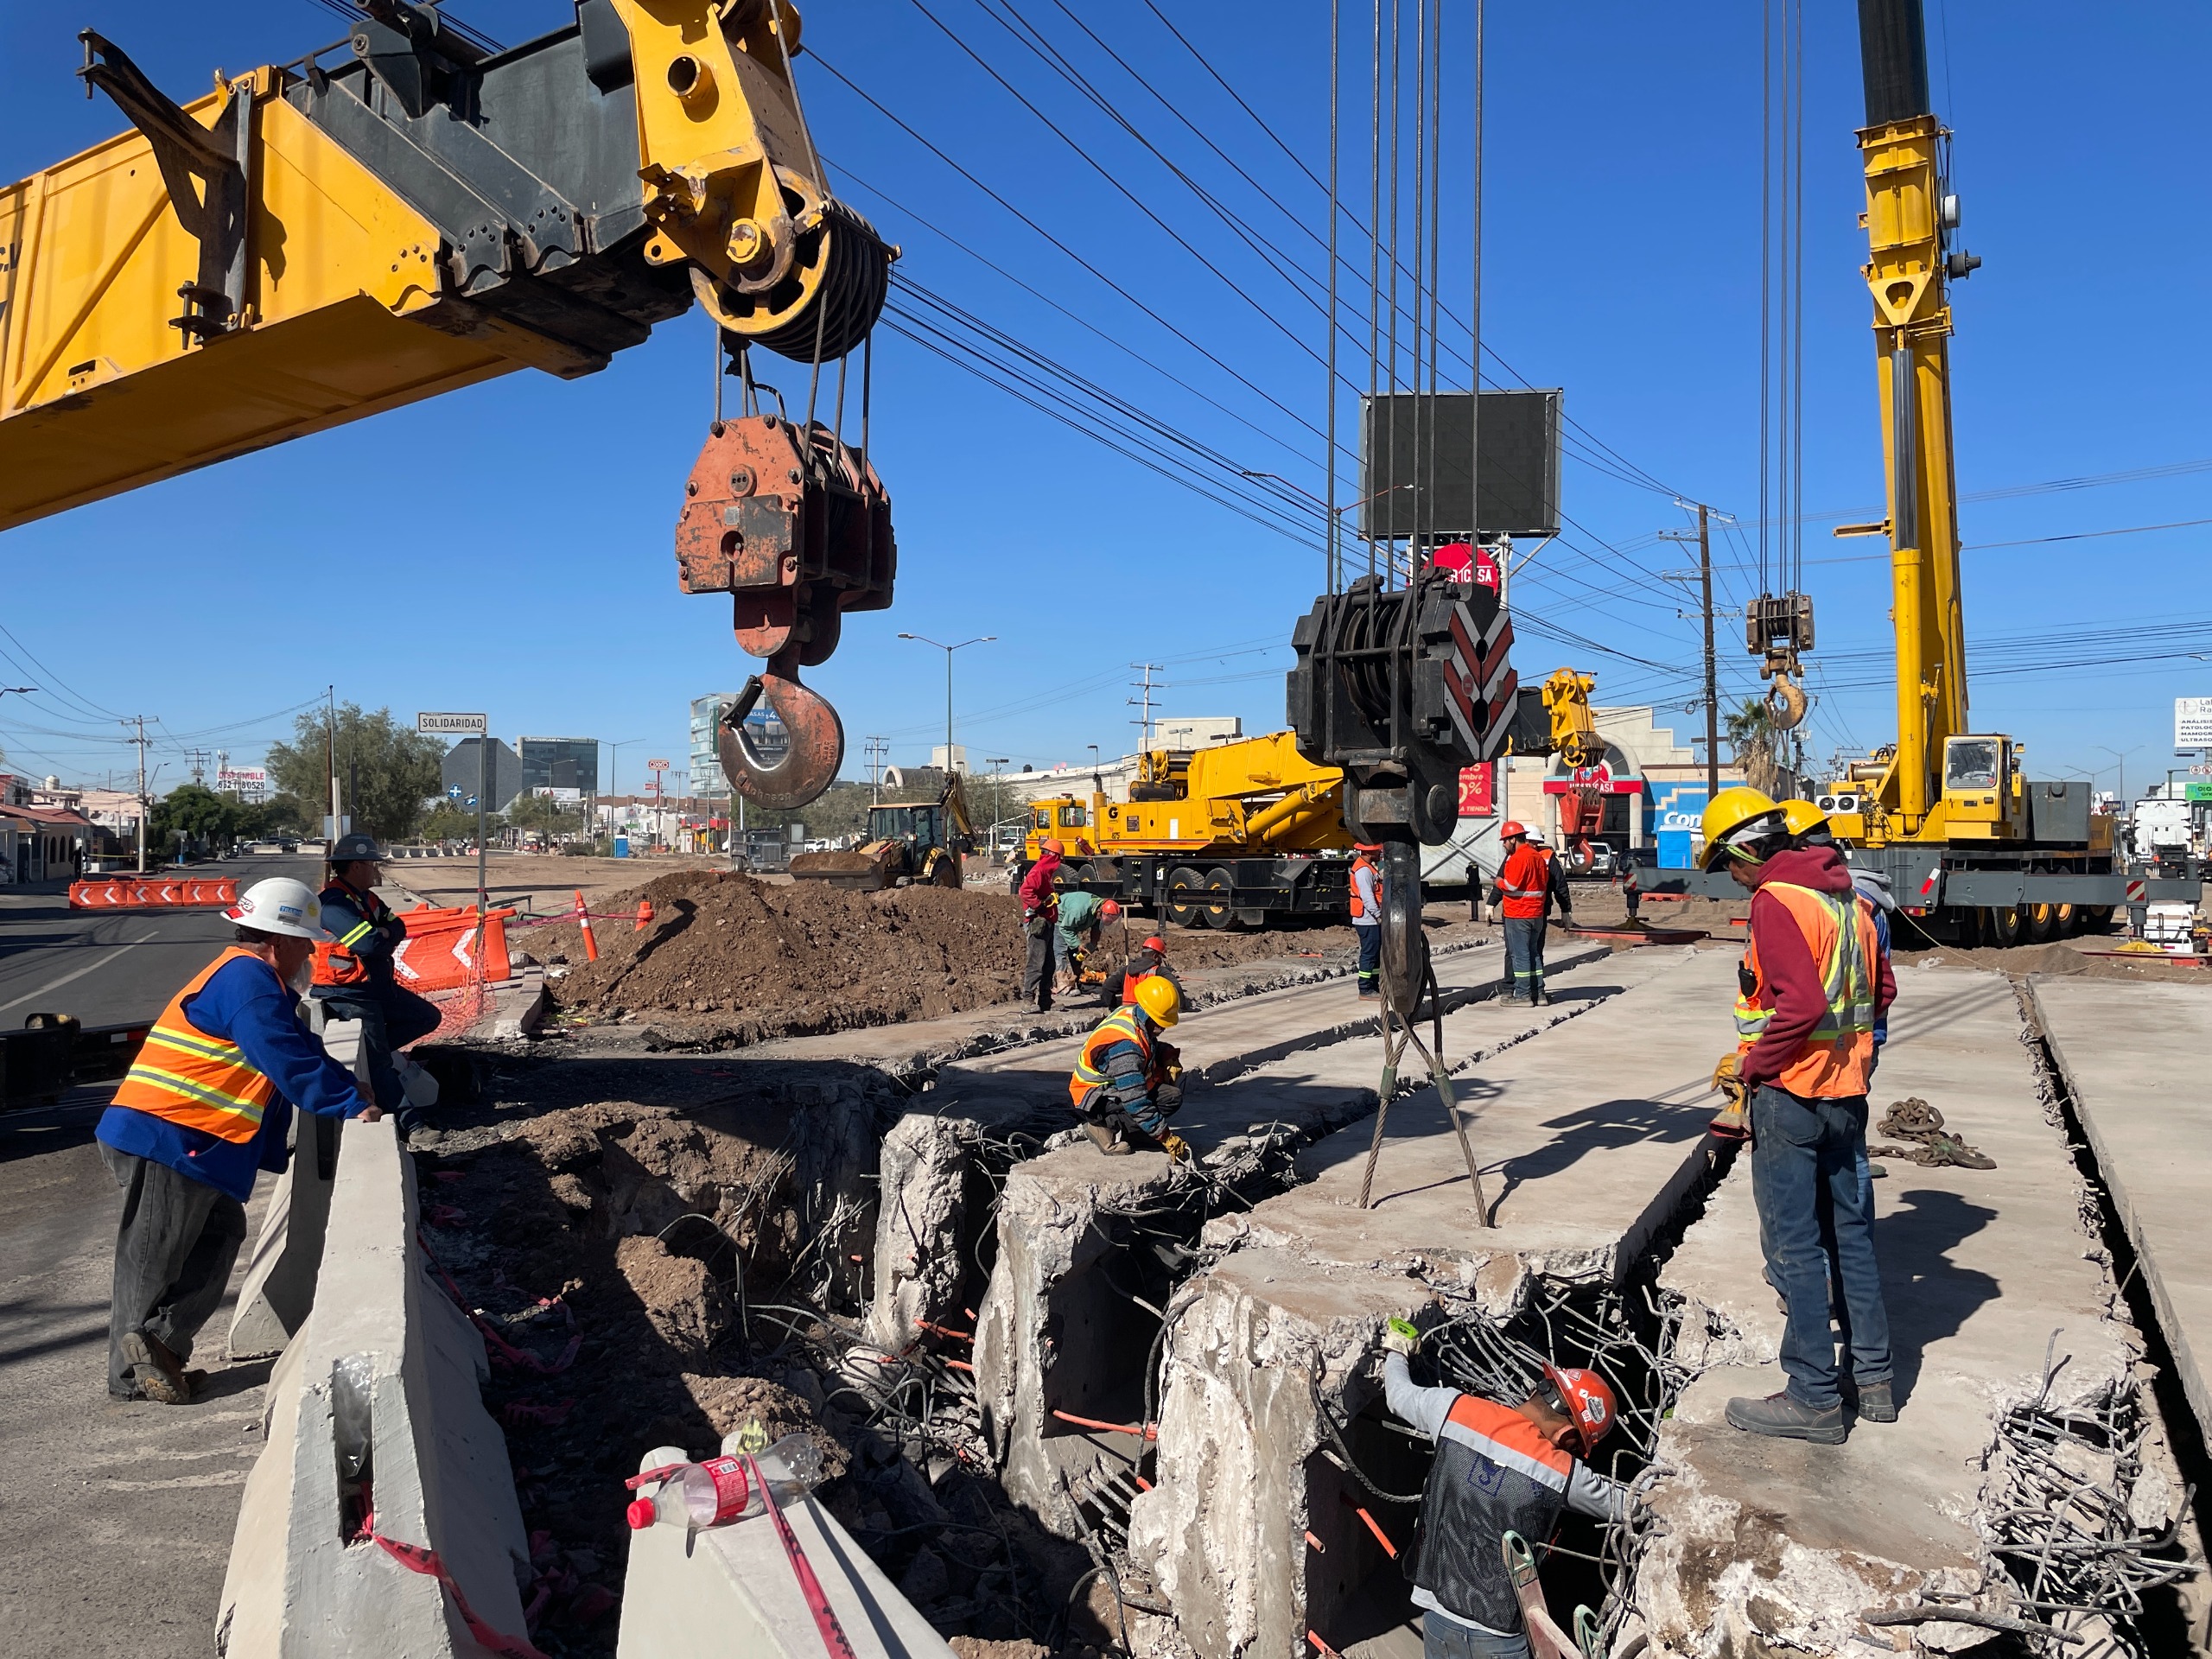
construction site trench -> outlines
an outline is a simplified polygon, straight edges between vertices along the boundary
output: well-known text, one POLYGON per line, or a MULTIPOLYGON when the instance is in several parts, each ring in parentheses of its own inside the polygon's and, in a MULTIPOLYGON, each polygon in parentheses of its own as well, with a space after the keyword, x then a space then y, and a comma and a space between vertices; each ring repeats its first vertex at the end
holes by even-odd
POLYGON ((1899 961, 1904 992, 1876 1102, 1919 1096, 1998 1161, 1995 1172, 1885 1162, 1878 1235, 1907 1385, 1901 1423, 1859 1426, 1844 1449, 1751 1442, 1717 1421, 1719 1398, 1773 1389, 1780 1320, 1759 1274, 1747 1168, 1705 1135, 1712 1052, 1725 1046, 1735 956, 1727 938, 1650 949, 1554 934, 1551 1007, 1501 1006, 1491 929, 1431 916, 1441 1056, 1485 1184, 1478 1211, 1443 1098, 1408 1053, 1376 1136, 1383 1045, 1333 931, 1176 936, 1192 1009, 1176 1033, 1188 1066, 1188 1166, 1146 1152, 1109 1160, 1074 1129, 1065 1077, 1096 1007, 1040 1014, 1005 1005, 1020 963, 1009 899, 923 887, 861 894, 690 871, 649 885, 650 927, 600 926, 591 965, 572 925, 537 930, 523 947, 552 969, 560 1019, 534 1044, 451 1044, 437 1062, 466 1096, 416 1169, 423 1246, 484 1333, 493 1363, 485 1402, 504 1429, 531 1546, 531 1640, 554 1658, 615 1651, 628 1551, 622 1484, 655 1446, 709 1454, 730 1434, 813 1436, 826 1458, 822 1503, 931 1627, 964 1655, 1417 1653, 1405 1567, 1429 1449, 1382 1408, 1377 1344, 1384 1319, 1407 1317, 1427 1332, 1417 1375, 1503 1399, 1522 1397, 1544 1363, 1597 1366, 1619 1390, 1624 1420, 1601 1461, 1638 1494, 1627 1525, 1569 1520, 1541 1558, 1554 1614, 1586 1608, 1609 1654, 2000 1650, 2146 1653, 2202 1611, 2190 1575, 2203 1548, 2185 1497, 2202 1436, 2171 1434, 2150 1334, 2114 1269, 2111 1221, 2011 977, 1931 950, 1899 961), (2080 1535, 2096 1537, 2105 1574, 2036 1569, 2080 1535), (2036 1483, 2038 1456, 2074 1471, 2064 1491, 2036 1483), (2030 1500, 2058 1518, 2024 1534, 2030 1500))

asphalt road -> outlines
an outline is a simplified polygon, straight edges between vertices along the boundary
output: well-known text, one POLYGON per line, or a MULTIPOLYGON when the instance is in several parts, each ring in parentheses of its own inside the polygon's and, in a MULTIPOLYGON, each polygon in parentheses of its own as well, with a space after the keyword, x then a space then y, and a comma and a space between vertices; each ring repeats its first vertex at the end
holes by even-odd
MULTIPOLYGON (((111 1087, 76 1091, 53 1107, 0 1115, 0 1629, 16 1630, 7 1650, 200 1659, 214 1649, 214 1618, 245 1474, 262 1446, 258 1423, 269 1361, 228 1366, 220 1353, 231 1313, 228 1300, 207 1326, 193 1362, 215 1373, 207 1396, 183 1408, 112 1402, 105 1391, 105 1340, 118 1191, 92 1140, 111 1087)), ((226 942, 230 927, 214 912, 70 912, 60 896, 0 899, 0 1023, 13 1025, 32 1011, 69 1012, 90 1025, 148 1019, 226 942)), ((318 880, 313 861, 248 859, 200 870, 251 880, 279 874, 318 880)), ((256 1229, 270 1183, 263 1182, 251 1215, 256 1229)))

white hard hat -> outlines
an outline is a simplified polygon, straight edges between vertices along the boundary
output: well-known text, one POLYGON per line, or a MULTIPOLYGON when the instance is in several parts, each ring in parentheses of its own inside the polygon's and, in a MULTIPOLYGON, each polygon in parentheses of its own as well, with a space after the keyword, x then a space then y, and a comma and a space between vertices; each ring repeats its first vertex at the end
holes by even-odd
POLYGON ((304 883, 293 878, 272 877, 256 883, 241 893, 235 905, 223 913, 230 921, 264 932, 321 941, 329 937, 321 924, 321 905, 317 895, 304 883))
POLYGON ((1540 847, 1548 845, 1541 830, 1531 829, 1526 832, 1526 838, 1530 844, 1540 847))

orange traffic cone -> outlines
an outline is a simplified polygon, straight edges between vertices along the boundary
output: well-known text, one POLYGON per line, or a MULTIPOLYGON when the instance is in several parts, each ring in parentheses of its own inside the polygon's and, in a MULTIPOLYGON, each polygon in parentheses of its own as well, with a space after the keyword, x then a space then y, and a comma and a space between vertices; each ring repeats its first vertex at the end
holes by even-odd
POLYGON ((588 963, 595 963, 600 957, 591 924, 591 919, 580 890, 576 890, 575 894, 575 916, 579 924, 588 963))
POLYGON ((641 932, 650 926, 655 916, 648 899, 641 898, 640 903, 638 908, 633 931, 641 932))

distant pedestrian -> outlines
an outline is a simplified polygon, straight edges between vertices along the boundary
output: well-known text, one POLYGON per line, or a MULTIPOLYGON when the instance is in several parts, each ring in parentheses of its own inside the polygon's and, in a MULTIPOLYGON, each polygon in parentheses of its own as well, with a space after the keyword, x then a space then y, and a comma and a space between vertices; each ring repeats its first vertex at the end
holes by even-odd
POLYGON ((1379 971, 1383 881, 1375 859, 1383 851, 1380 843, 1357 842, 1351 870, 1350 912, 1357 945, 1357 995, 1363 1000, 1380 997, 1379 971))
POLYGON ((161 1014, 95 1130, 102 1157, 124 1193, 112 1279, 108 1388, 111 1396, 182 1405, 191 1399, 198 1376, 187 1370, 197 1333, 219 1306, 247 1228, 245 1208, 257 1171, 283 1169, 292 1110, 372 1122, 381 1114, 301 1024, 296 1014, 315 940, 322 937, 320 901, 302 881, 275 877, 252 885, 225 914, 236 926, 235 942, 180 989, 161 1014))
POLYGON ((1053 988, 1054 941, 1059 900, 1054 883, 1061 867, 1063 845, 1058 838, 1046 838, 1040 844, 1040 855, 1022 878, 1019 889, 1024 929, 1028 942, 1022 993, 1023 1002, 1040 1013, 1051 1010, 1053 988))

